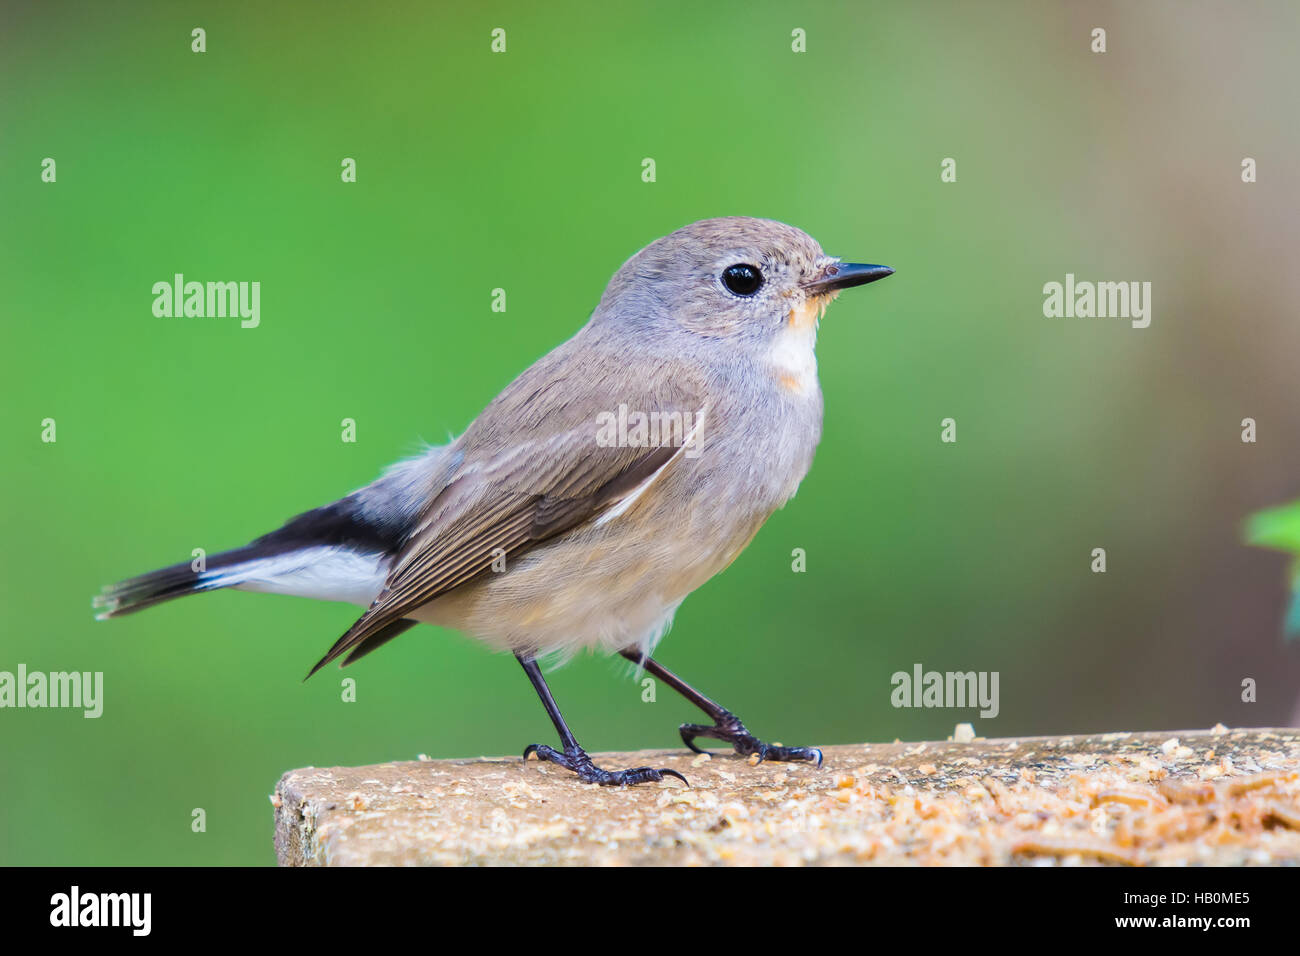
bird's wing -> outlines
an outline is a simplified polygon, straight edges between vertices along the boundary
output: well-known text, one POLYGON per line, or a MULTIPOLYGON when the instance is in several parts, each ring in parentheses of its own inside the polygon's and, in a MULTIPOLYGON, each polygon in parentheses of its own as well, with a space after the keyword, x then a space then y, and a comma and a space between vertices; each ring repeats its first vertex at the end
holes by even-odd
MULTIPOLYGON (((574 408, 596 408, 591 402, 563 402, 547 413, 533 406, 552 391, 542 387, 500 407, 495 402, 461 439, 467 446, 466 458, 451 481, 428 505, 393 564, 382 591, 362 617, 334 645, 310 673, 350 651, 350 660, 365 654, 364 644, 379 637, 390 625, 443 594, 491 570, 494 559, 504 554, 512 559, 538 543, 615 511, 684 453, 684 443, 626 447, 601 440, 595 412, 576 422, 574 408), (502 443, 501 416, 530 420, 530 437, 512 445, 502 443)), ((681 414, 686 422, 700 423, 704 409, 679 387, 666 394, 645 397, 638 411, 681 414)))

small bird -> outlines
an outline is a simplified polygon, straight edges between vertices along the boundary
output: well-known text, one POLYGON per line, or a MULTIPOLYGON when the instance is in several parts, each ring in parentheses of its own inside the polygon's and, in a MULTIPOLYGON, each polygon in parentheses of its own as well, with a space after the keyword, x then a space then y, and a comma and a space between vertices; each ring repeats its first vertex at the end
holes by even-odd
POLYGON ((585 783, 630 785, 682 774, 650 766, 610 772, 595 765, 568 727, 542 674, 537 659, 588 649, 620 654, 676 690, 703 711, 712 723, 681 725, 681 738, 697 753, 696 738, 716 739, 758 759, 822 762, 819 749, 770 745, 752 736, 740 719, 649 657, 684 598, 735 560, 771 514, 791 499, 810 467, 822 432, 823 403, 814 351, 820 317, 839 291, 892 275, 889 267, 840 262, 803 231, 773 220, 731 217, 698 221, 655 241, 631 257, 613 276, 587 324, 508 385, 455 440, 395 465, 374 482, 330 504, 306 512, 247 545, 208 558, 202 571, 184 562, 107 587, 94 601, 100 619, 122 616, 185 595, 227 588, 356 603, 366 610, 307 674, 339 658, 349 665, 421 622, 461 631, 518 658, 556 728, 563 749, 535 743, 523 752, 571 770, 585 783))

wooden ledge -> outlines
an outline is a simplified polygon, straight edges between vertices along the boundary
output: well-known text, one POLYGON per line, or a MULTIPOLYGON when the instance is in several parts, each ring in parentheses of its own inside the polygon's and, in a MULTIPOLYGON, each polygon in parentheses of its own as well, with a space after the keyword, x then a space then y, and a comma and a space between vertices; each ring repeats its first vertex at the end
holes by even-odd
POLYGON ((676 769, 692 783, 689 789, 675 780, 629 788, 588 787, 557 766, 513 758, 419 761, 289 771, 275 789, 275 847, 280 865, 371 865, 1012 864, 1077 863, 1222 865, 1300 863, 1300 729, 1201 730, 825 747, 822 770, 806 764, 752 764, 734 755, 698 756, 682 751, 599 754, 594 760, 607 770, 644 765, 676 769))

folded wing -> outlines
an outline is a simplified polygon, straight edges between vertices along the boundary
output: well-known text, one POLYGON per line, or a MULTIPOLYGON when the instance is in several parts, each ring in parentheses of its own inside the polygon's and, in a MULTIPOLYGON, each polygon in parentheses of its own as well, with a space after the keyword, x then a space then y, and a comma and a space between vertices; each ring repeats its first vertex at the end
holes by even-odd
MULTIPOLYGON (((463 436, 465 455, 452 480, 428 503, 414 531, 392 565, 382 591, 364 615, 333 645, 308 676, 346 653, 348 664, 390 637, 408 614, 442 595, 491 571, 494 560, 504 555, 511 560, 541 542, 589 522, 615 516, 680 458, 686 447, 683 441, 651 446, 602 442, 595 413, 588 413, 577 422, 572 401, 548 415, 534 406, 547 395, 545 388, 524 395, 523 407, 512 407, 508 391, 463 436), (502 415, 531 418, 530 438, 513 444, 500 440, 499 420, 502 415)), ((703 410, 681 390, 643 400, 655 412, 698 423, 703 410)))

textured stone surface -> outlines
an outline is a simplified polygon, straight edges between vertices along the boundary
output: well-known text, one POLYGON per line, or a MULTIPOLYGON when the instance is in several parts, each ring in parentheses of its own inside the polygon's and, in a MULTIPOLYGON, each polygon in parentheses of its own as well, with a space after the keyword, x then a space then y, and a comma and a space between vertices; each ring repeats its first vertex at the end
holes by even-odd
POLYGON ((752 764, 733 755, 698 757, 685 751, 600 754, 595 762, 609 769, 643 765, 676 768, 692 782, 689 789, 676 780, 624 789, 587 786, 553 765, 515 758, 403 762, 353 768, 306 768, 285 773, 274 793, 276 852, 281 865, 640 864, 789 864, 1300 863, 1300 730, 1231 730, 1210 730, 826 747, 823 769, 801 764, 752 764))

